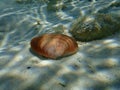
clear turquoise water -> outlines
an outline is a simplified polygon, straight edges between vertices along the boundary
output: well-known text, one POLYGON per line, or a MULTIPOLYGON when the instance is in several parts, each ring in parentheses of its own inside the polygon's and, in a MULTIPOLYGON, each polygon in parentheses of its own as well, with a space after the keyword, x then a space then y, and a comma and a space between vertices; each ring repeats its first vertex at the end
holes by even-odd
POLYGON ((14 0, 0 0, 0 90, 120 90, 120 33, 117 34, 104 39, 85 43, 78 42, 79 46, 79 51, 75 54, 71 56, 63 58, 57 61, 49 59, 38 57, 31 53, 29 44, 31 39, 35 36, 40 35, 44 33, 48 33, 61 32, 65 34, 70 34, 68 32, 74 20, 80 16, 88 15, 99 12, 104 13, 113 13, 119 15, 120 13, 120 5, 115 5, 112 3, 120 3, 120 1, 118 0, 68 0, 62 1, 62 8, 58 2, 58 7, 49 8, 46 6, 55 5, 53 0, 50 1, 54 3, 49 4, 41 0, 36 0, 31 3, 18 3, 14 0), (109 5, 114 5, 110 7, 111 6, 109 5))

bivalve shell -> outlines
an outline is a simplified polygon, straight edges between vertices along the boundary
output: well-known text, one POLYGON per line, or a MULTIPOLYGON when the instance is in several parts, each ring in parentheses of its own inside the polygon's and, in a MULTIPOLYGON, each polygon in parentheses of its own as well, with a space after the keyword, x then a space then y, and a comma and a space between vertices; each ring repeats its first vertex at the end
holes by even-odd
POLYGON ((56 59, 60 57, 61 57, 73 54, 77 52, 78 48, 77 42, 71 37, 61 34, 46 34, 39 36, 32 39, 30 45, 31 43, 31 49, 36 53, 39 55, 49 58, 56 59))

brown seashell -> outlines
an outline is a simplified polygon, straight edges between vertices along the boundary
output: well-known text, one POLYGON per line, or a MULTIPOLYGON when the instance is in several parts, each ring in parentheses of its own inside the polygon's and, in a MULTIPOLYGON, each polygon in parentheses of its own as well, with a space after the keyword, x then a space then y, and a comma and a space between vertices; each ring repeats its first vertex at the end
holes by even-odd
POLYGON ((61 34, 44 34, 44 35, 36 37, 32 39, 30 45, 31 43, 31 48, 33 51, 39 55, 49 58, 55 59, 61 57, 73 54, 77 52, 78 46, 75 40, 71 37, 61 34))

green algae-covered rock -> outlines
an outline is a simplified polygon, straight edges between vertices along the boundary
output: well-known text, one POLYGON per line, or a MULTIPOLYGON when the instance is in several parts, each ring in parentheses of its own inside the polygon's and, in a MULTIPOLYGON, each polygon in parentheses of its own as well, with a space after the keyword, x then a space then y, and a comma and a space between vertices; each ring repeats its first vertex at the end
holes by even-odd
POLYGON ((120 17, 116 15, 106 14, 102 14, 98 13, 100 14, 95 14, 90 16, 86 16, 82 18, 78 18, 73 24, 72 28, 71 28, 70 32, 76 40, 81 41, 90 41, 104 38, 105 37, 109 36, 119 31, 120 31, 120 17))

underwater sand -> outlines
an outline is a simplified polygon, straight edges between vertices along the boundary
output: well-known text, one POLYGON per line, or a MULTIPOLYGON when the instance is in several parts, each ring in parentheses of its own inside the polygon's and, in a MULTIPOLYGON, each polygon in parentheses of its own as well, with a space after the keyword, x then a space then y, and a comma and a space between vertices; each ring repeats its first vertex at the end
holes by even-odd
MULTIPOLYGON (((65 34, 70 35, 68 32, 73 21, 80 16, 88 15, 99 12, 104 13, 113 13, 119 15, 120 13, 120 0, 66 0, 62 3, 65 8, 62 7, 58 4, 57 10, 53 8, 49 9, 47 7, 47 2, 44 2, 44 0, 35 0, 35 2, 17 3, 16 0, 0 0, 0 90, 120 90, 120 32, 114 35, 103 39, 89 42, 78 42, 79 46, 79 50, 76 54, 66 57, 62 58, 58 60, 47 59, 43 57, 34 55, 30 50, 30 40, 34 37, 46 33, 52 33, 56 32, 65 34)), ((51 0, 51 2, 53 1, 55 0, 51 0)))

